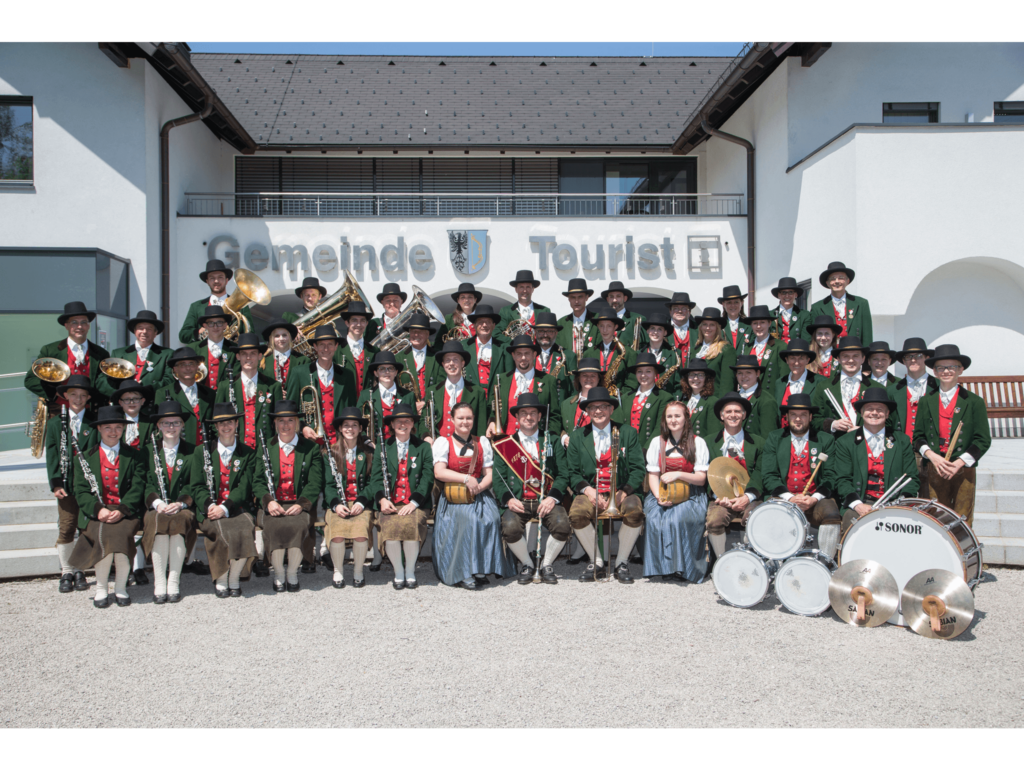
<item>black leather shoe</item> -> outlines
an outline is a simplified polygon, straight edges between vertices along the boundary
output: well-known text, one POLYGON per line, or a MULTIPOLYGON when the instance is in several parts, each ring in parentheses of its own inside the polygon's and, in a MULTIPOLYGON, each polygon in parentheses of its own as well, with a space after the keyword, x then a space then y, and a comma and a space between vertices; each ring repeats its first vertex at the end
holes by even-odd
POLYGON ((99 599, 93 599, 94 607, 102 609, 107 608, 110 604, 109 595, 99 599))
POLYGON ((191 564, 185 566, 185 569, 192 574, 201 576, 210 575, 210 570, 206 563, 195 559, 191 564))
POLYGON ((553 567, 549 565, 541 568, 541 582, 547 584, 557 584, 558 580, 554 572, 553 567))
POLYGON ((320 561, 321 565, 329 570, 333 571, 334 568, 333 559, 328 551, 321 556, 320 561))
POLYGON ((413 590, 418 587, 418 581, 406 579, 405 584, 405 588, 413 590))
POLYGON ((273 585, 273 589, 275 593, 283 593, 287 590, 285 584, 274 581, 273 585))
POLYGON ((168 593, 167 598, 167 603, 177 603, 181 601, 182 597, 180 593, 168 593))
POLYGON ((345 582, 343 578, 340 580, 332 580, 332 584, 335 589, 341 589, 345 587, 345 582))
MULTIPOLYGON (((168 599, 167 594, 161 595, 154 595, 154 604, 158 605, 162 605, 167 603, 168 599)), ((218 597, 224 596, 218 592, 218 597)))
POLYGON ((76 571, 74 574, 74 589, 77 591, 86 591, 89 587, 84 573, 80 571, 76 571))
POLYGON ((567 561, 567 565, 573 565, 581 563, 587 559, 585 554, 577 558, 570 556, 567 561))
POLYGON ((291 593, 295 593, 300 591, 300 583, 294 583, 286 582, 286 588, 287 592, 291 593))
POLYGON ((392 583, 393 589, 397 590, 401 590, 405 589, 406 585, 405 581, 393 580, 392 583))
POLYGON ((535 570, 531 565, 522 565, 518 577, 518 582, 520 585, 524 585, 532 583, 535 570))
POLYGON ((130 596, 123 598, 115 595, 116 604, 120 607, 127 607, 131 605, 131 600, 130 596))
POLYGON ((233 598, 242 596, 242 591, 240 587, 234 588, 229 589, 229 596, 233 598))
MULTIPOLYGON (((215 589, 215 594, 217 598, 224 599, 228 598, 230 595, 228 589, 215 589)), ((166 603, 166 596, 164 600, 166 603)))
POLYGON ((489 579, 485 576, 478 576, 474 574, 474 581, 477 587, 481 587, 490 585, 489 579))
POLYGON ((60 579, 58 589, 60 593, 69 593, 74 591, 74 579, 72 574, 63 574, 60 579))
POLYGON ((621 583, 628 584, 634 583, 634 579, 630 576, 629 565, 626 561, 615 568, 614 575, 616 579, 621 583))
POLYGON ((258 577, 267 577, 270 573, 270 569, 261 559, 257 559, 254 563, 252 569, 252 574, 258 577))
POLYGON ((311 574, 316 572, 316 563, 303 563, 301 566, 301 573, 307 574, 311 574))
POLYGON ((668 581, 685 582, 685 579, 682 574, 678 572, 667 574, 661 577, 663 581, 668 581))
POLYGON ((595 568, 593 563, 589 563, 578 579, 581 582, 592 582, 603 577, 604 575, 604 568, 598 569, 595 579, 595 568))
POLYGON ((371 564, 367 566, 368 570, 372 572, 376 572, 380 571, 382 565, 382 561, 381 563, 371 564))
POLYGON ((353 578, 353 588, 360 588, 364 587, 366 583, 365 579, 357 579, 353 578))
POLYGON ((473 582, 461 581, 453 585, 454 587, 471 591, 479 591, 478 583, 474 580, 473 582))
POLYGON ((643 564, 643 557, 638 554, 634 554, 636 555, 631 555, 629 559, 629 563, 634 564, 643 564))
POLYGON ((140 569, 136 569, 133 574, 135 579, 135 585, 147 585, 150 583, 145 571, 146 570, 140 569))

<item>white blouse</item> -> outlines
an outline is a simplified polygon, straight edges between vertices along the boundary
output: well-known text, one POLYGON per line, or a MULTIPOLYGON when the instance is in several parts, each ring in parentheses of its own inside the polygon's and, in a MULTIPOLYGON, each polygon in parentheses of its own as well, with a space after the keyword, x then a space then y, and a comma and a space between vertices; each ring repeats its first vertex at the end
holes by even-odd
MULTIPOLYGON (((707 472, 710 462, 709 451, 705 442, 701 437, 695 437, 695 451, 694 472, 707 472)), ((652 441, 647 451, 646 458, 648 472, 660 472, 661 437, 658 435, 652 441)))
MULTIPOLYGON (((448 437, 439 437, 434 440, 432 450, 434 463, 448 463, 450 446, 448 437)), ((491 445, 489 441, 485 436, 479 438, 483 455, 483 468, 493 467, 493 453, 491 445)))

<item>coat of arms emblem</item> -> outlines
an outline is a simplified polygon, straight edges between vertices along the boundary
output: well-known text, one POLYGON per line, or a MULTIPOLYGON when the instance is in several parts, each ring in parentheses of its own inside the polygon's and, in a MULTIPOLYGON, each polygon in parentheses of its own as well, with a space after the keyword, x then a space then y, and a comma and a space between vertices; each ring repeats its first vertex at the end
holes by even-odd
POLYGON ((487 230, 448 230, 450 262, 458 273, 469 275, 479 272, 485 265, 487 261, 487 230))

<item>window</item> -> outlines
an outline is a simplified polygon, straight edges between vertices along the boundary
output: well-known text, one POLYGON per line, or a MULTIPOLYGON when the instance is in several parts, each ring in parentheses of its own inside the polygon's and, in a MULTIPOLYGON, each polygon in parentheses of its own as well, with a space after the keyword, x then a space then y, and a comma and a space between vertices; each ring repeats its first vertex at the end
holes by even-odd
POLYGON ((0 97, 0 182, 33 182, 33 147, 32 102, 31 97, 6 97, 0 97))
POLYGON ((994 102, 994 123, 1024 123, 1024 102, 1020 101, 1014 102, 994 102))
POLYGON ((883 123, 909 124, 939 123, 939 102, 894 102, 883 104, 883 123))
POLYGON ((680 158, 669 160, 610 159, 606 160, 561 160, 559 166, 559 193, 566 194, 606 195, 603 199, 599 197, 564 198, 560 201, 560 215, 677 215, 697 212, 696 158, 680 158), (676 198, 653 197, 656 195, 680 195, 676 198))
POLYGON ((811 305, 810 298, 811 295, 812 281, 809 279, 797 283, 798 287, 803 289, 803 291, 796 301, 796 306, 804 310, 808 310, 811 305))

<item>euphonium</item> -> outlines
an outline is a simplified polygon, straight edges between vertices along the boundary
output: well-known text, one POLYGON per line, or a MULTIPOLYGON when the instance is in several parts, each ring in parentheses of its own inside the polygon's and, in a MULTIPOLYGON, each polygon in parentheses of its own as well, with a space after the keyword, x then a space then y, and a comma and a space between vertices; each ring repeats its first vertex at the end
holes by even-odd
MULTIPOLYGON (((225 338, 235 341, 241 332, 250 333, 252 330, 247 319, 241 311, 252 304, 267 305, 271 302, 271 291, 262 280, 254 273, 248 270, 240 268, 234 271, 235 289, 228 298, 223 305, 224 311, 236 317, 225 334, 225 338)), ((201 341, 207 337, 206 328, 200 328, 198 335, 201 341)))
POLYGON ((295 324, 299 332, 293 344, 293 350, 313 360, 316 356, 308 341, 315 329, 323 325, 337 321, 352 301, 360 301, 367 307, 371 306, 370 301, 355 278, 349 270, 345 270, 345 278, 341 289, 326 297, 315 307, 296 319, 295 324))

